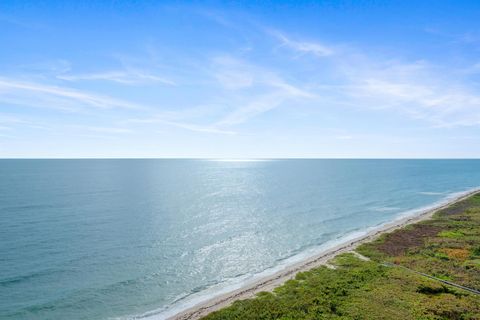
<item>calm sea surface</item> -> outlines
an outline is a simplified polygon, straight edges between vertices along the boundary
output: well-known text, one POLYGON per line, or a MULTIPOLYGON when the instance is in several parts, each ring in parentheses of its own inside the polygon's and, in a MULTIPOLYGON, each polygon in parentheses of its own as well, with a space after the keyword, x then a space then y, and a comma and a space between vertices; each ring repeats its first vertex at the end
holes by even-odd
POLYGON ((134 317, 161 318, 209 294, 237 286, 260 273, 265 274, 352 234, 394 219, 407 212, 439 202, 456 193, 480 186, 480 160, 280 160, 258 161, 160 160, 0 160, 0 319, 130 319, 134 317))

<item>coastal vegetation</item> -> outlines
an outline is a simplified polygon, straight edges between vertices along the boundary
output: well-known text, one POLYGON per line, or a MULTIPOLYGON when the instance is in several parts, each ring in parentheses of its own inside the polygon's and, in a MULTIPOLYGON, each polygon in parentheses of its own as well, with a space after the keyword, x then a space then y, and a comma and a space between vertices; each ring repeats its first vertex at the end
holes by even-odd
POLYGON ((480 290, 480 194, 476 194, 439 211, 431 219, 419 222, 383 235, 374 241, 359 246, 356 250, 359 254, 347 253, 338 256, 329 263, 329 267, 324 266, 297 274, 295 278, 278 287, 272 292, 261 292, 255 298, 236 301, 230 306, 212 313, 202 319, 209 320, 232 319, 398 319, 406 320, 411 319, 431 320, 436 319, 480 319, 480 296, 468 291, 440 281, 444 280, 476 290, 480 290), (416 272, 423 273, 437 279, 429 278, 416 272), (361 254, 369 259, 362 259, 361 254))

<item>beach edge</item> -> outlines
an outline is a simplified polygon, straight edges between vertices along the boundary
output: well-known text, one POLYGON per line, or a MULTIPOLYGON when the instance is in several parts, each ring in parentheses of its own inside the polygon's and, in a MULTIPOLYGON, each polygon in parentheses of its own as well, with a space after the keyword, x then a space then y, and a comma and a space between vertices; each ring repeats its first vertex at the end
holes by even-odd
POLYGON ((288 280, 293 279, 297 273, 307 271, 327 264, 328 261, 340 254, 353 251, 360 245, 374 240, 382 235, 415 223, 429 219, 437 212, 466 199, 480 192, 480 188, 476 188, 462 193, 426 210, 422 210, 415 214, 403 217, 390 222, 385 223, 358 237, 344 242, 325 250, 313 256, 291 265, 271 275, 258 279, 251 283, 245 285, 238 289, 213 297, 186 309, 172 316, 165 318, 168 320, 196 320, 202 318, 210 313, 228 306, 236 301, 251 298, 261 291, 271 291, 275 288, 282 285, 288 280))

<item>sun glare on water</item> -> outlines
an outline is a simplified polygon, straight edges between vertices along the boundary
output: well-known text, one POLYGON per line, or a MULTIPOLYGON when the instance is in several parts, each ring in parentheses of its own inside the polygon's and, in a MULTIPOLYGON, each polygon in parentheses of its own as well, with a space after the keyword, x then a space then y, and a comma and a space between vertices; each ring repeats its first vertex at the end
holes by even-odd
POLYGON ((209 159, 209 161, 222 162, 258 162, 273 161, 270 159, 247 159, 249 158, 244 159, 240 159, 234 158, 230 159, 226 158, 227 159, 209 159))

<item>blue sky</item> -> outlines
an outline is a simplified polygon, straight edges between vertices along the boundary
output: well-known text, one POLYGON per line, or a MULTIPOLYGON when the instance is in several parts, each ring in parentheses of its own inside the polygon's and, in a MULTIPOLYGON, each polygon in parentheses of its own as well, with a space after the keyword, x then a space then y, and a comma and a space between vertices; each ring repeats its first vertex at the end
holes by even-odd
POLYGON ((59 1, 1 1, 0 6, 0 157, 193 157, 226 158, 325 157, 435 158, 480 157, 480 1, 290 1, 214 2, 88 1, 82 3, 59 1))

